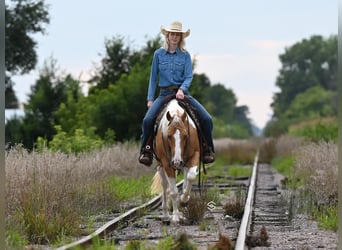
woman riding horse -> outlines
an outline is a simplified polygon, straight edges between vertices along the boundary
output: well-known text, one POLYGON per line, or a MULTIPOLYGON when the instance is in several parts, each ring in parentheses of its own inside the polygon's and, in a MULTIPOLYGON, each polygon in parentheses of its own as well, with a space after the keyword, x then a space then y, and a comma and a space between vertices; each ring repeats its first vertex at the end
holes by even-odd
POLYGON ((147 105, 148 109, 143 120, 141 142, 141 149, 139 158, 139 162, 147 166, 151 166, 153 159, 153 151, 152 147, 153 141, 153 129, 155 120, 164 102, 165 97, 170 95, 175 94, 177 99, 182 99, 187 96, 191 105, 196 109, 199 117, 199 121, 204 135, 203 149, 203 154, 201 158, 203 163, 209 163, 214 162, 215 158, 214 151, 214 147, 212 137, 212 131, 213 125, 211 116, 199 102, 189 94, 189 90, 193 77, 192 64, 189 52, 185 50, 185 38, 189 36, 191 30, 183 31, 181 22, 175 21, 167 28, 162 27, 161 31, 165 38, 164 46, 158 49, 154 52, 149 83, 147 99, 147 105), (154 100, 156 88, 159 74, 159 81, 160 93, 158 97, 154 100))

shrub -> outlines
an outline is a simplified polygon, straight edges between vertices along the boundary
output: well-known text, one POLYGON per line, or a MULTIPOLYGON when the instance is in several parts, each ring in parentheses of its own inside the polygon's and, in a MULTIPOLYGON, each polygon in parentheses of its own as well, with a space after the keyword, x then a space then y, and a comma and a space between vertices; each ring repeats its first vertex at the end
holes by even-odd
POLYGON ((308 140, 315 142, 318 142, 322 140, 327 142, 330 141, 337 141, 338 133, 338 123, 336 118, 328 118, 324 119, 321 119, 307 122, 299 124, 290 128, 289 133, 294 135, 303 137, 308 140))
POLYGON ((77 154, 83 152, 90 152, 91 150, 98 149, 104 146, 104 142, 100 137, 96 136, 94 132, 95 128, 89 128, 87 132, 82 129, 76 129, 73 135, 69 135, 62 130, 61 126, 57 125, 55 128, 57 133, 50 142, 48 142, 42 138, 38 137, 36 145, 39 151, 46 146, 50 149, 54 151, 60 151, 68 154, 71 153, 75 153, 77 154))

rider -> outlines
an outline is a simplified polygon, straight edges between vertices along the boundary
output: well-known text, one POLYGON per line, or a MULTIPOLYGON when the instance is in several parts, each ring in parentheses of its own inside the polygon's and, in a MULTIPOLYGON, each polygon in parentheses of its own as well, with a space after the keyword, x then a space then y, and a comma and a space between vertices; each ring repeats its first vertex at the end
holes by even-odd
POLYGON ((161 31, 165 38, 164 47, 157 49, 154 53, 150 76, 147 99, 147 111, 143 120, 141 142, 141 150, 139 158, 139 162, 147 166, 151 166, 153 159, 153 152, 152 148, 153 138, 153 130, 155 119, 160 109, 164 103, 165 97, 170 95, 175 94, 177 99, 184 99, 184 95, 189 99, 191 106, 196 109, 199 117, 199 121, 204 135, 204 151, 202 157, 203 163, 209 163, 214 162, 215 158, 214 151, 214 147, 212 139, 212 133, 213 123, 210 115, 202 105, 194 98, 189 94, 189 90, 193 77, 192 64, 189 52, 185 50, 185 38, 189 36, 191 30, 183 31, 181 22, 176 21, 171 23, 169 28, 161 27, 161 31), (156 89, 158 85, 161 89, 158 97, 154 100, 156 89), (159 86, 158 83, 158 74, 159 76, 159 86))

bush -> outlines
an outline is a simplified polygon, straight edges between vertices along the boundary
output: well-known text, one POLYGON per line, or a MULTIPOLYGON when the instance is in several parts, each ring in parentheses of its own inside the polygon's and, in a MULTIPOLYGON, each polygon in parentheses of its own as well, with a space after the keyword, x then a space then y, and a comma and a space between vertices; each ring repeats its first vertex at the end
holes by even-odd
POLYGON ((338 123, 336 118, 325 118, 327 119, 323 119, 315 120, 299 124, 300 125, 293 126, 290 128, 289 133, 294 135, 304 137, 304 138, 314 142, 318 142, 322 140, 326 141, 327 142, 332 141, 336 142, 338 137, 338 123))
POLYGON ((68 154, 71 153, 75 153, 77 154, 83 152, 89 152, 92 150, 100 148, 104 145, 104 141, 94 134, 94 128, 89 128, 86 134, 83 129, 76 129, 73 135, 69 135, 62 130, 61 126, 57 125, 55 128, 57 133, 50 142, 48 142, 42 138, 38 136, 36 147, 40 150, 45 146, 46 146, 53 151, 60 151, 68 154))

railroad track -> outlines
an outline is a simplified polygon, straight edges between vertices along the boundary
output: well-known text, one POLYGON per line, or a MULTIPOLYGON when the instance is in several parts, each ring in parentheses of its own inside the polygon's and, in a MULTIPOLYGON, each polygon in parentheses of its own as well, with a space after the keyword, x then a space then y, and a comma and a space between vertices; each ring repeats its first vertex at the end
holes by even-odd
MULTIPOLYGON (((176 239, 187 237, 197 249, 208 249, 228 238, 234 249, 244 249, 257 246, 269 246, 270 242, 266 236, 273 230, 288 226, 288 215, 286 205, 282 200, 277 189, 276 178, 269 165, 259 164, 257 154, 253 165, 243 167, 251 168, 251 176, 233 179, 228 176, 219 176, 208 178, 200 187, 194 185, 192 191, 194 195, 191 200, 198 201, 181 210, 187 215, 182 223, 175 225, 165 223, 160 220, 161 195, 156 196, 148 202, 124 213, 100 227, 91 234, 65 246, 61 246, 58 250, 75 249, 80 247, 89 248, 93 242, 94 236, 116 245, 116 249, 124 249, 127 244, 139 241, 146 245, 155 244, 169 237, 176 239), (191 206, 198 210, 205 205, 205 211, 200 223, 191 223, 191 206), (238 204, 242 200, 241 217, 232 216, 228 208, 238 204), (210 198, 208 193, 216 193, 224 202, 216 202, 212 200, 206 200, 204 204, 201 200, 204 194, 210 198)), ((181 188, 182 181, 177 184, 181 188)))

